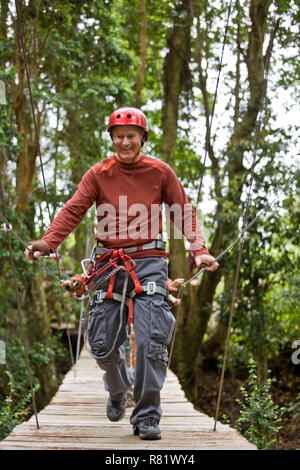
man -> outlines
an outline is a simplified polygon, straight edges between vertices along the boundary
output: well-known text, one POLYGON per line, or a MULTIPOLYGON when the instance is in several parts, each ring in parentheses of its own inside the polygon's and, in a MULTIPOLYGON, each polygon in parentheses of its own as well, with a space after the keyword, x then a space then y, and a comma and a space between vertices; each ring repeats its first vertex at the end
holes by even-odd
POLYGON ((108 131, 113 142, 115 153, 96 164, 85 173, 74 195, 61 210, 41 240, 31 242, 25 252, 26 257, 33 260, 56 249, 63 240, 81 221, 89 207, 96 201, 98 223, 97 227, 94 266, 87 274, 87 285, 97 288, 102 270, 104 275, 122 264, 122 269, 109 278, 95 293, 89 314, 88 337, 91 354, 95 357, 100 368, 106 371, 103 378, 109 395, 107 406, 107 416, 112 421, 119 421, 125 414, 127 392, 134 381, 134 394, 135 406, 130 418, 134 434, 143 439, 161 439, 159 423, 161 417, 160 394, 165 378, 168 359, 167 347, 172 337, 175 321, 167 301, 167 267, 165 243, 156 237, 162 232, 161 203, 170 208, 170 216, 189 242, 198 268, 204 263, 209 271, 217 270, 218 264, 205 247, 203 235, 195 213, 192 209, 182 186, 172 169, 165 163, 141 152, 141 148, 148 137, 148 128, 145 115, 139 109, 128 107, 117 109, 109 118, 108 131), (127 367, 120 347, 124 341, 128 302, 131 298, 134 304, 134 326, 136 341, 136 366, 134 380, 127 367), (109 265, 110 271, 103 271, 109 265))

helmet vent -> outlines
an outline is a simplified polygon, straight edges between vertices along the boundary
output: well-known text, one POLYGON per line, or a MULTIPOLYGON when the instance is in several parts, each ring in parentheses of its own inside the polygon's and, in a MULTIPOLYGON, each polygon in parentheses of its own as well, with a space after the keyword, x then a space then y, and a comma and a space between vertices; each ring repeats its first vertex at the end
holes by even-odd
POLYGON ((121 117, 121 115, 119 113, 117 116, 117 119, 120 119, 121 117))
POLYGON ((126 116, 130 119, 132 116, 133 115, 129 114, 126 116))

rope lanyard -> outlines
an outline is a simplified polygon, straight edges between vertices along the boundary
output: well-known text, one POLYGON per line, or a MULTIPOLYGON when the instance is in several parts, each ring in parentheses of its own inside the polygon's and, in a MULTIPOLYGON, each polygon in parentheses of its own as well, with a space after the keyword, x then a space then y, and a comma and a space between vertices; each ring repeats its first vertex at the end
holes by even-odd
MULTIPOLYGON (((81 340, 82 328, 83 317, 84 311, 84 302, 86 298, 83 294, 80 299, 79 297, 78 300, 81 300, 80 310, 80 314, 78 327, 77 340, 76 352, 75 361, 75 365, 77 362, 79 357, 81 340)), ((89 241, 88 230, 87 232, 86 239, 85 254, 85 258, 87 258, 89 250, 89 241)))
MULTIPOLYGON (((260 110, 261 116, 257 122, 255 145, 248 193, 243 220, 243 227, 238 237, 222 252, 215 258, 217 262, 230 251, 235 245, 240 244, 237 264, 236 275, 232 300, 224 358, 219 394, 219 399, 221 396, 224 374, 232 319, 234 310, 234 302, 236 297, 240 268, 242 257, 242 249, 246 233, 265 213, 286 190, 299 175, 299 171, 286 183, 280 194, 275 197, 274 200, 266 204, 248 224, 248 218, 251 193, 254 176, 254 170, 258 145, 260 128, 262 116, 262 110, 266 92, 267 72, 266 68, 265 87, 262 97, 260 110)), ((40 149, 35 115, 27 63, 24 36, 22 29, 19 0, 15 0, 17 16, 17 21, 20 41, 23 52, 24 61, 28 85, 29 95, 36 138, 36 143, 38 151, 48 212, 50 221, 52 221, 42 159, 40 149)), ((202 186, 209 143, 214 115, 223 60, 224 51, 229 24, 232 2, 231 0, 229 5, 222 49, 215 92, 209 127, 207 134, 207 140, 203 166, 203 171, 200 180, 197 201, 197 206, 199 201, 202 186)), ((21 326, 25 352, 26 362, 28 358, 28 354, 25 341, 21 307, 17 287, 15 273, 15 269, 10 238, 8 233, 8 241, 10 249, 10 255, 16 291, 17 304, 21 320, 21 326)), ((182 299, 184 288, 194 279, 199 277, 208 267, 204 267, 193 276, 182 284, 179 290, 178 299, 182 299)), ((21 244, 28 248, 26 243, 19 237, 11 227, 7 219, 4 202, 3 201, 4 215, 0 213, 0 216, 10 230, 13 236, 17 238, 21 244)), ((58 278, 41 259, 39 260, 52 277, 61 279, 59 268, 57 255, 55 253, 58 271, 58 278)), ((28 373, 30 380, 34 406, 36 414, 36 410, 29 361, 28 363, 29 370, 28 373)), ((169 361, 170 364, 175 338, 176 328, 175 329, 170 350, 169 361)), ((72 352, 69 330, 67 327, 68 338, 70 350, 72 352)), ((216 424, 219 408, 217 407, 215 426, 216 424)), ((74 365, 73 353, 71 352, 72 364, 74 365)), ((178 317, 182 303, 180 303, 179 310, 177 315, 178 317)), ((1 181, 1 193, 3 198, 2 185, 1 181)), ((36 416, 37 426, 38 428, 38 421, 36 416)), ((126 278, 128 280, 128 272, 126 278)))

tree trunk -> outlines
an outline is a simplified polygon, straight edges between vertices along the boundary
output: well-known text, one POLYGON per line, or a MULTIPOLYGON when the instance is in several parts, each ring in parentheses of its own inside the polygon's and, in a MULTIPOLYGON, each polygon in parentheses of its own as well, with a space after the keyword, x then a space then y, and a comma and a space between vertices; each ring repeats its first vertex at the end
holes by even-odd
MULTIPOLYGON (((264 72, 267 58, 263 56, 263 48, 268 10, 271 2, 263 0, 252 0, 250 6, 251 27, 249 31, 249 37, 247 53, 245 57, 248 73, 249 90, 250 90, 247 106, 239 122, 235 115, 235 124, 232 135, 228 143, 226 153, 229 162, 226 169, 228 180, 228 189, 226 197, 220 198, 221 192, 220 181, 222 181, 222 176, 210 142, 206 141, 209 156, 212 164, 211 168, 215 183, 215 192, 217 199, 217 205, 215 217, 216 223, 216 230, 210 248, 212 254, 217 255, 236 238, 238 231, 238 221, 242 213, 241 195, 246 181, 247 171, 243 164, 244 152, 252 149, 253 133, 256 127, 256 122, 265 88, 264 72), (226 199, 226 208, 223 206, 226 199)), ((187 392, 192 400, 197 395, 197 369, 201 363, 201 345, 210 319, 215 292, 222 275, 222 262, 220 267, 217 271, 204 274, 197 291, 197 299, 191 307, 189 312, 183 313, 184 321, 179 324, 184 326, 177 330, 176 345, 182 344, 180 350, 184 354, 175 356, 177 361, 176 368, 184 373, 180 377, 183 383, 187 385, 187 392)), ((200 85, 205 103, 208 103, 205 76, 204 70, 200 74, 200 85)), ((218 340, 225 340, 225 327, 221 324, 218 333, 218 340)), ((270 56, 272 47, 268 47, 267 51, 270 56)), ((198 55, 201 50, 201 44, 198 44, 198 55)), ((268 46, 272 46, 272 36, 268 46)), ((206 115, 206 124, 210 121, 206 115)), ((197 66, 201 67, 200 60, 197 66)), ((239 75, 236 80, 240 80, 239 75)), ((207 114, 207 105, 205 109, 207 114)))
MULTIPOLYGON (((168 44, 168 53, 165 60, 164 69, 164 92, 163 115, 163 134, 161 148, 161 153, 162 157, 169 165, 174 167, 174 153, 176 146, 178 119, 179 100, 182 89, 185 82, 184 77, 186 70, 190 47, 190 38, 191 18, 189 6, 189 0, 183 0, 178 4, 174 21, 174 25, 169 35, 168 44)), ((174 226, 171 223, 170 246, 170 253, 169 257, 170 267, 170 273, 173 279, 180 277, 186 276, 187 266, 187 261, 184 242, 184 239, 175 239, 173 235, 174 226)), ((176 338, 172 358, 172 366, 178 373, 178 366, 179 362, 186 363, 184 341, 181 334, 176 338)), ((181 331, 185 321, 185 313, 190 302, 189 289, 185 289, 181 309, 173 312, 177 317, 177 331, 181 331), (181 312, 178 316, 178 311, 181 312)))
MULTIPOLYGON (((36 134, 33 122, 33 118, 29 101, 26 96, 25 88, 27 87, 27 81, 22 47, 18 29, 17 22, 15 22, 15 39, 16 43, 15 62, 18 78, 18 82, 13 84, 12 93, 12 99, 16 118, 17 130, 20 136, 20 149, 17 158, 16 185, 16 210, 19 214, 22 220, 27 208, 35 174, 36 164, 36 159, 38 155, 38 143, 40 135, 40 115, 36 107, 37 136, 36 134)), ((31 81, 38 78, 38 69, 36 61, 32 59, 36 55, 37 41, 30 41, 30 47, 27 54, 28 68, 31 81)), ((37 27, 36 22, 26 24, 32 35, 36 36, 32 29, 37 27)), ((27 9, 25 6, 22 15, 22 20, 26 23, 27 15, 27 9)), ((22 30, 26 31, 24 22, 22 30)), ((26 37, 24 37, 24 43, 26 43, 26 37)))
POLYGON ((163 135, 161 147, 161 152, 165 161, 172 166, 174 166, 174 153, 176 146, 178 119, 179 96, 185 83, 185 78, 184 73, 188 64, 188 60, 190 53, 190 38, 191 18, 189 4, 189 0, 182 0, 178 5, 176 11, 176 15, 174 19, 174 25, 169 35, 168 42, 168 53, 165 60, 164 69, 164 92, 163 115, 163 135))
MULTIPOLYGON (((18 81, 12 84, 8 91, 9 98, 13 104, 16 120, 16 124, 20 137, 19 153, 17 157, 16 180, 16 204, 15 209, 21 223, 25 223, 32 238, 35 238, 34 221, 35 206, 30 203, 30 196, 35 175, 36 165, 36 159, 39 153, 38 144, 40 136, 41 115, 36 105, 35 109, 37 128, 37 136, 33 123, 33 118, 28 96, 28 88, 23 55, 16 21, 14 25, 16 47, 15 52, 15 64, 18 81)), ((51 347, 51 333, 43 283, 40 278, 41 274, 37 273, 31 280, 25 276, 24 282, 26 286, 26 306, 25 310, 27 331, 30 344, 38 342, 47 347, 51 347)), ((32 89, 39 76, 37 32, 40 2, 30 2, 27 6, 22 5, 21 18, 22 28, 25 34, 24 41, 26 45, 28 67, 32 89)), ((49 400, 58 386, 54 359, 51 357, 48 363, 36 368, 35 372, 42 386, 37 395, 38 406, 42 408, 49 400)))
MULTIPOLYGON (((163 134, 161 146, 161 153, 162 157, 171 167, 175 167, 174 153, 176 146, 178 119, 179 98, 184 84, 184 75, 187 65, 187 56, 189 58, 191 18, 189 6, 189 0, 184 0, 179 3, 174 20, 174 26, 169 36, 168 43, 168 53, 165 60, 164 69, 164 92, 163 115, 163 134)), ((186 270, 186 259, 185 248, 183 239, 175 239, 170 233, 170 256, 169 256, 172 275, 173 278, 182 277, 186 270)))
POLYGON ((144 82, 145 68, 146 64, 147 46, 147 19, 146 0, 140 0, 141 25, 140 38, 140 61, 138 69, 136 89, 135 100, 135 104, 139 109, 142 105, 142 101, 141 94, 144 82))

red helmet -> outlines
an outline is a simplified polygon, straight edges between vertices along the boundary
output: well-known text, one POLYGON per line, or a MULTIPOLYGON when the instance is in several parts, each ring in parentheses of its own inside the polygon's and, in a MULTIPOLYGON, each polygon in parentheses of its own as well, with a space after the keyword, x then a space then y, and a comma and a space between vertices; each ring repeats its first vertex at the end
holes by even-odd
POLYGON ((140 127, 145 131, 144 140, 146 140, 148 136, 148 127, 146 117, 142 111, 136 108, 132 107, 122 107, 113 112, 110 116, 107 130, 110 132, 113 126, 118 125, 132 125, 140 127))

